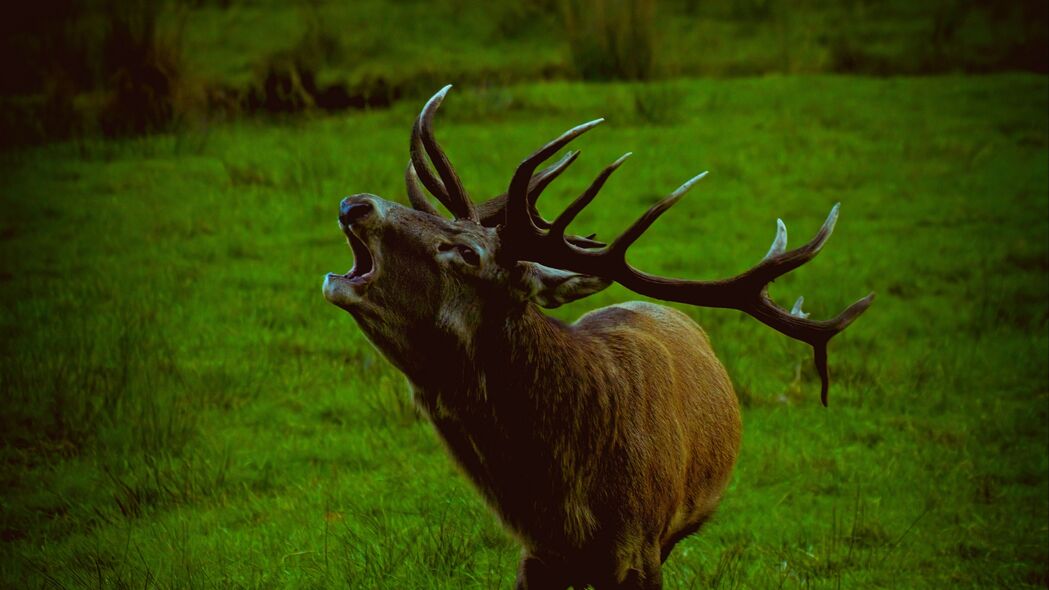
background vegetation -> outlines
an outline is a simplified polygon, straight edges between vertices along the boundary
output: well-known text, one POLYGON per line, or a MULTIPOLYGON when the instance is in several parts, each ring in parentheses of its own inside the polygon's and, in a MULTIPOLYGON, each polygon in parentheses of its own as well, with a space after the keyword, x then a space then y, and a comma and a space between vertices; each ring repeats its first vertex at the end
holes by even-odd
POLYGON ((421 99, 450 80, 475 87, 498 87, 522 81, 648 79, 830 73, 884 76, 1007 71, 1049 72, 1049 3, 1036 1, 942 0, 915 2, 904 0, 662 0, 525 0, 477 3, 466 0, 300 0, 296 2, 215 0, 42 0, 10 9, 0 24, 0 65, 5 73, 0 83, 0 146, 101 134, 116 136, 205 126, 250 114, 382 108, 401 98, 421 99))
MULTIPOLYGON (((734 312, 682 308, 707 328, 744 405, 744 444, 735 479, 713 524, 681 544, 665 568, 668 588, 1046 587, 1049 583, 1049 129, 1044 4, 856 2, 532 2, 477 4, 445 2, 274 3, 44 3, 4 21, 3 151, 0 155, 0 465, 0 585, 7 587, 220 587, 493 588, 510 586, 518 553, 410 405, 403 378, 369 346, 349 316, 324 302, 318 290, 323 272, 348 269, 352 257, 333 224, 343 194, 365 190, 404 202, 401 179, 410 125, 424 96, 449 80, 458 84, 441 112, 438 132, 475 197, 502 192, 516 161, 577 121, 605 115, 610 124, 583 139, 584 156, 544 197, 543 210, 558 211, 608 162, 629 149, 637 153, 575 227, 611 236, 652 202, 700 169, 713 173, 631 250, 635 264, 679 277, 711 278, 736 272, 760 258, 782 216, 795 243, 814 232, 831 204, 843 201, 842 220, 824 254, 773 287, 782 302, 802 294, 814 315, 826 315, 873 289, 880 295, 873 309, 833 344, 831 407, 821 408, 807 349, 734 312)), ((567 321, 592 308, 637 297, 617 287, 554 313, 567 321)))

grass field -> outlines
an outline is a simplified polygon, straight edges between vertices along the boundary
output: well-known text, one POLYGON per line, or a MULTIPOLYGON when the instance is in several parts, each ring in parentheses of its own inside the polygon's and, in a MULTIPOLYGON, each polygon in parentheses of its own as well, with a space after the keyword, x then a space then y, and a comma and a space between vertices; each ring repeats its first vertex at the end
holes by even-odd
MULTIPOLYGON (((837 233, 817 260, 775 284, 772 294, 787 303, 802 293, 813 316, 826 316, 874 289, 874 307, 831 346, 832 385, 829 408, 821 407, 808 349, 735 312, 683 308, 706 327, 744 405, 744 443, 735 478, 715 519, 701 534, 683 542, 664 568, 667 588, 1013 588, 1049 586, 1049 283, 1049 131, 1047 78, 1031 75, 924 78, 777 77, 635 85, 534 84, 499 90, 456 88, 447 100, 436 130, 475 198, 502 192, 516 163, 540 144, 578 122, 605 115, 609 123, 581 140, 582 159, 544 195, 543 210, 556 211, 624 150, 636 153, 573 227, 611 236, 651 203, 700 170, 712 173, 632 249, 633 263, 656 272, 691 278, 721 277, 748 267, 764 254, 782 216, 796 245, 814 232, 833 203, 843 202, 837 233)), ((430 426, 413 412, 404 379, 371 348, 348 315, 322 300, 322 273, 349 269, 351 256, 335 225, 337 203, 344 194, 367 191, 405 202, 401 181, 411 121, 419 105, 399 103, 389 111, 304 119, 282 125, 249 122, 123 141, 89 139, 3 154, 0 163, 0 361, 2 486, 0 587, 203 587, 506 588, 512 583, 518 550, 445 455, 430 426)), ((554 313, 564 319, 635 296, 616 287, 554 313)))

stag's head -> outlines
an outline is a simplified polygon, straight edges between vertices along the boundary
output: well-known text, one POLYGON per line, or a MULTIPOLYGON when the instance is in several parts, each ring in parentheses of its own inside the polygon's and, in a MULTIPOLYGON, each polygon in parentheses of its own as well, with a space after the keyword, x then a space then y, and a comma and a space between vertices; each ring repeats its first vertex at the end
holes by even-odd
POLYGON ((370 194, 351 195, 340 203, 339 224, 354 254, 354 267, 345 274, 328 273, 323 286, 326 299, 351 313, 374 343, 407 374, 417 373, 418 363, 433 362, 432 357, 412 353, 420 341, 444 349, 468 349, 479 326, 521 313, 533 303, 551 308, 598 291, 615 281, 640 294, 694 305, 739 309, 788 336, 811 344, 823 383, 824 404, 829 380, 826 359, 826 343, 869 307, 874 294, 858 301, 831 320, 809 320, 801 308, 801 297, 789 311, 774 303, 767 292, 770 282, 814 258, 831 234, 839 212, 836 204, 819 232, 808 243, 788 252, 785 226, 779 221, 771 249, 757 265, 732 278, 714 281, 689 281, 646 274, 626 263, 626 250, 705 173, 694 177, 652 207, 610 244, 565 232, 568 226, 630 153, 607 166, 588 188, 552 222, 540 216, 534 205, 542 190, 576 159, 578 152, 571 152, 538 173, 537 168, 575 138, 603 121, 599 119, 570 129, 523 160, 514 173, 507 193, 475 206, 435 138, 432 120, 450 85, 429 99, 414 124, 405 178, 411 209, 370 194), (422 192, 420 182, 455 218, 443 217, 422 192))
MULTIPOLYGON (((546 266, 514 255, 500 235, 507 199, 504 194, 475 207, 433 135, 432 118, 448 90, 447 86, 425 105, 412 131, 411 160, 405 175, 412 209, 371 194, 356 194, 340 202, 338 221, 354 255, 354 267, 345 274, 328 273, 323 287, 326 299, 353 314, 369 336, 393 359, 410 356, 407 340, 415 336, 425 336, 425 342, 453 342, 466 347, 486 314, 494 318, 520 313, 531 302, 550 308, 604 289, 610 281, 594 276, 546 266), (447 219, 429 202, 419 187, 420 181, 455 216, 447 219), (426 159, 430 159, 437 174, 431 171, 426 159)), ((528 189, 533 198, 575 158, 574 153, 532 177, 528 189)), ((601 243, 573 235, 571 240, 585 247, 601 243)), ((396 361, 403 369, 410 360, 396 361)))

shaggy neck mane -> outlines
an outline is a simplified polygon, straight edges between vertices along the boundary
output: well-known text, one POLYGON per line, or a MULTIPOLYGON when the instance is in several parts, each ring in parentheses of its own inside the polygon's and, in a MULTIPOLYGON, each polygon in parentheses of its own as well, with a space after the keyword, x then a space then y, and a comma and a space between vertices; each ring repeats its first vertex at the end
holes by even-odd
POLYGON ((614 363, 601 361, 610 354, 593 336, 544 315, 531 303, 520 314, 491 314, 492 322, 483 322, 473 341, 473 350, 463 351, 462 380, 453 384, 447 379, 441 388, 417 388, 416 395, 454 457, 505 521, 526 542, 541 538, 545 544, 573 545, 594 534, 596 525, 584 502, 592 476, 599 471, 605 453, 614 443, 616 409, 611 406, 622 383, 599 367, 614 367, 614 363), (532 501, 536 496, 556 500, 539 507, 532 501))
POLYGON ((505 314, 499 319, 482 324, 469 357, 477 364, 468 374, 476 375, 476 383, 464 383, 466 391, 475 391, 496 410, 505 404, 507 408, 525 412, 521 417, 529 416, 537 419, 563 421, 582 411, 591 412, 598 409, 600 400, 593 397, 606 390, 608 376, 601 373, 603 366, 593 362, 605 354, 604 347, 593 335, 545 315, 534 305, 528 304, 520 314, 505 314))

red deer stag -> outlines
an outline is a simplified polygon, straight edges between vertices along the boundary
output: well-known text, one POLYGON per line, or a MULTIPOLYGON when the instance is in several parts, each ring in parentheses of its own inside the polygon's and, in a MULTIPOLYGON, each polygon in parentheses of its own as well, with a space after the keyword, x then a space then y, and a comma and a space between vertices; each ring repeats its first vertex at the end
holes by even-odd
POLYGON ((366 193, 348 197, 340 203, 339 222, 355 258, 349 273, 327 275, 323 291, 328 300, 350 313, 373 344, 410 380, 415 401, 432 422, 451 455, 524 548, 516 588, 661 588, 661 565, 678 541, 697 530, 711 516, 726 486, 737 455, 741 431, 740 412, 732 384, 702 329, 681 311, 650 303, 633 302, 597 309, 568 326, 541 313, 537 306, 552 307, 595 293, 614 281, 640 294, 663 300, 744 311, 777 331, 813 346, 825 404, 828 384, 826 344, 870 306, 873 293, 829 321, 808 320, 797 303, 789 312, 776 305, 767 293, 769 282, 813 259, 830 236, 839 212, 837 204, 815 237, 800 248, 786 251, 786 230, 781 221, 769 253, 756 266, 730 279, 691 282, 643 273, 625 262, 626 249, 703 175, 691 179, 653 207, 610 244, 564 232, 626 157, 605 168, 584 193, 553 221, 544 220, 534 208, 537 197, 579 154, 575 151, 537 173, 537 167, 578 136, 600 123, 600 119, 571 129, 524 160, 515 171, 507 193, 475 206, 434 135, 431 122, 447 91, 445 87, 428 101, 414 124, 406 180, 410 209, 366 193), (451 221, 440 215, 418 186, 419 181, 456 217, 451 221))

